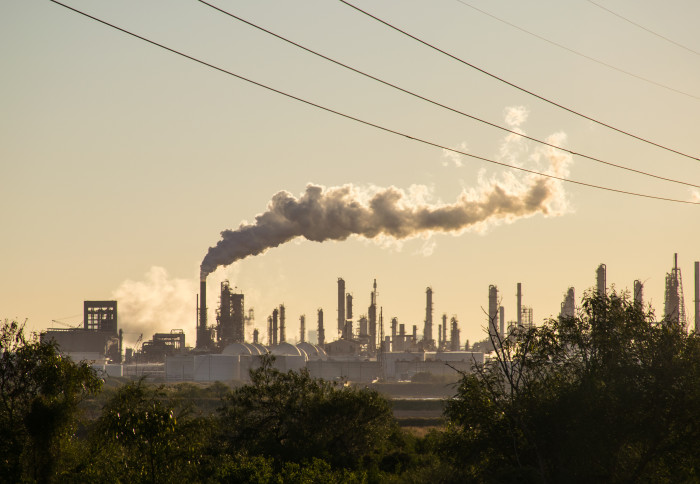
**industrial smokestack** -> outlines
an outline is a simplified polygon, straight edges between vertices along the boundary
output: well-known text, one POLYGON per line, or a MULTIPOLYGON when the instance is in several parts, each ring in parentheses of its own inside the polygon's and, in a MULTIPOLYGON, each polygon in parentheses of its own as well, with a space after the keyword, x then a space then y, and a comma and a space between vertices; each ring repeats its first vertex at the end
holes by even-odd
MULTIPOLYGON (((369 348, 371 354, 376 350, 377 338, 377 284, 375 278, 373 284, 373 289, 370 296, 370 304, 368 308, 369 336, 369 348)), ((381 348, 382 341, 380 334, 379 344, 381 348)))
POLYGON ((607 283, 606 282, 606 264, 600 264, 597 269, 596 272, 597 294, 601 296, 605 296, 606 294, 607 283))
POLYGON ((640 280, 635 280, 633 284, 633 289, 634 293, 633 298, 635 306, 641 309, 643 308, 643 284, 640 280))
POLYGON ((272 346, 273 344, 273 329, 272 316, 268 316, 268 346, 272 346))
POLYGON ((424 330, 423 339, 425 343, 429 346, 433 346, 434 343, 433 338, 432 330, 433 316, 433 305, 432 298, 433 292, 431 287, 426 287, 426 313, 424 330))
POLYGON ((560 318, 573 318, 575 315, 575 291, 574 287, 569 287, 565 296, 564 302, 561 305, 560 318))
MULTIPOLYGON (((223 230, 220 241, 208 250, 201 264, 201 276, 205 277, 219 266, 224 266, 246 257, 259 254, 299 237, 313 241, 344 240, 354 234, 371 240, 381 236, 403 239, 438 232, 458 234, 470 228, 505 221, 509 222, 536 214, 558 215, 558 209, 566 204, 561 182, 540 176, 530 175, 521 181, 495 182, 478 190, 463 191, 453 204, 430 205, 417 200, 396 187, 362 190, 350 185, 328 188, 309 184, 299 199, 286 191, 279 192, 272 197, 265 212, 257 215, 253 224, 242 223, 236 230, 223 230)), ((567 159, 552 155, 550 159, 550 172, 562 175, 566 170, 567 159)))
POLYGON ((505 324, 504 311, 504 307, 500 305, 499 310, 499 315, 500 331, 500 335, 502 339, 505 337, 505 324))
POLYGON ((522 325, 522 289, 521 284, 519 281, 517 284, 517 326, 519 329, 522 325))
POLYGON ((346 318, 345 315, 345 283, 342 278, 338 278, 337 282, 338 300, 338 332, 342 334, 343 330, 344 332, 346 318))
POLYGON ((318 345, 322 347, 325 343, 325 336, 323 316, 323 309, 319 308, 317 311, 317 318, 318 345))
POLYGON ((200 285, 198 324, 196 335, 196 348, 206 348, 210 346, 209 335, 207 327, 207 308, 206 279, 201 277, 200 285))
POLYGON ((494 341, 496 340, 496 336, 498 332, 498 291, 497 286, 493 285, 489 285, 489 295, 488 330, 490 338, 494 341))
POLYGON ((353 297, 350 293, 346 293, 346 320, 350 320, 353 319, 353 297))
POLYGON ((285 307, 282 303, 279 308, 280 325, 279 332, 279 340, 280 344, 286 342, 286 314, 285 307))
POLYGON ((700 334, 700 262, 695 260, 694 267, 694 275, 695 279, 694 292, 694 318, 695 332, 700 334))
POLYGON ((300 318, 300 343, 304 343, 305 341, 305 315, 301 315, 300 318))
POLYGON ((666 320, 678 322, 685 324, 685 317, 684 304, 682 290, 682 283, 680 269, 678 268, 677 253, 674 253, 674 265, 671 272, 666 274, 665 303, 665 314, 666 320))
POLYGON ((458 325, 458 321, 454 315, 451 319, 451 327, 452 325, 451 334, 450 347, 452 351, 459 351, 460 347, 460 331, 458 325))
POLYGON ((273 311, 272 318, 272 345, 277 347, 278 343, 278 310, 276 307, 273 311))
POLYGON ((446 313, 443 313, 442 318, 442 344, 446 346, 448 340, 447 323, 447 318, 448 318, 446 313))

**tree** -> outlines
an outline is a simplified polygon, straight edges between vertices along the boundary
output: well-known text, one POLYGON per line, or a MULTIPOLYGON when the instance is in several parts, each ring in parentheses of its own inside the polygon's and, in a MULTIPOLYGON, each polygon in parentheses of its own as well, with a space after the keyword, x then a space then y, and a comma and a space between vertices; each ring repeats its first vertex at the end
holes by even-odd
POLYGON ((141 379, 121 386, 105 406, 100 417, 94 425, 91 432, 90 456, 76 480, 82 482, 146 482, 150 483, 183 482, 196 480, 210 426, 206 418, 191 418, 187 412, 177 414, 175 406, 167 399, 163 388, 147 386, 141 379))
POLYGON ((389 402, 375 391, 364 388, 360 389, 312 378, 306 370, 283 373, 273 367, 274 356, 263 356, 260 367, 251 371, 251 384, 234 389, 225 398, 220 413, 221 439, 231 456, 241 453, 271 457, 279 465, 289 462, 298 463, 309 462, 314 458, 326 461, 334 468, 356 469, 370 464, 378 459, 390 434, 396 427, 389 402))
POLYGON ((40 342, 36 336, 26 337, 24 333, 24 325, 14 321, 5 320, 0 328, 0 476, 8 482, 18 482, 25 480, 48 482, 60 480, 61 464, 73 442, 73 438, 78 422, 79 410, 78 406, 82 399, 99 391, 103 382, 87 363, 76 363, 61 355, 53 343, 40 342))
POLYGON ((679 482, 697 480, 700 458, 688 442, 700 442, 700 338, 673 321, 654 322, 653 314, 635 305, 625 293, 619 295, 614 292, 609 296, 587 293, 579 313, 574 318, 552 319, 539 328, 518 331, 510 338, 495 341, 496 356, 479 368, 476 373, 463 375, 455 397, 449 401, 446 410, 448 429, 439 445, 444 459, 452 464, 453 478, 498 482, 679 482))

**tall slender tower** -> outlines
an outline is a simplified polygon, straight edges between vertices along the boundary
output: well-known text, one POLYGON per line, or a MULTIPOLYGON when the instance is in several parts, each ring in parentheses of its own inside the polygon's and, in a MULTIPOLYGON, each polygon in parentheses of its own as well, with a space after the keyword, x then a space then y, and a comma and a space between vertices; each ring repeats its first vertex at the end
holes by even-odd
POLYGON ((497 286, 493 285, 489 285, 489 302, 488 323, 488 327, 489 335, 492 340, 497 340, 498 328, 498 291, 497 286))
POLYGON ((686 318, 683 291, 681 270, 678 266, 677 254, 674 254, 674 266, 671 272, 666 274, 665 305, 665 318, 669 321, 674 321, 682 324, 686 324, 686 318))
POLYGON ((282 343, 286 342, 286 313, 284 304, 281 304, 279 308, 280 325, 279 332, 279 342, 282 343))
POLYGON ((633 284, 633 299, 635 306, 639 308, 643 308, 643 283, 639 280, 635 280, 633 284))
POLYGON ((564 302, 562 302, 561 307, 560 318, 573 318, 575 315, 575 288, 570 286, 565 296, 564 302))
POLYGON ((272 316, 268 316, 268 346, 272 346, 273 344, 273 329, 272 316))
MULTIPOLYGON (((198 308, 198 321, 196 339, 196 348, 209 348, 212 342, 211 337, 207 323, 207 292, 206 279, 202 278, 200 281, 200 292, 198 308)), ((86 326, 88 323, 87 319, 85 319, 86 326)))
POLYGON ((520 282, 518 282, 517 285, 517 295, 516 293, 517 301, 517 326, 518 328, 522 326, 522 286, 520 282))
POLYGON ((431 348, 435 346, 433 338, 433 333, 432 329, 433 323, 433 303, 432 298, 433 292, 431 287, 426 287, 426 313, 424 330, 423 337, 424 342, 427 346, 431 348))
POLYGON ((601 296, 605 296, 606 294, 607 283, 606 280, 606 265, 601 263, 596 270, 596 280, 597 294, 601 296))
POLYGON ((460 351, 460 331, 458 325, 458 321, 454 315, 451 319, 451 323, 452 327, 451 330, 451 334, 450 349, 453 351, 460 351))
POLYGON ((353 298, 352 294, 348 293, 346 295, 346 319, 344 327, 344 337, 347 339, 352 339, 353 335, 353 298))
POLYGON ((338 333, 342 335, 345 325, 346 318, 345 315, 345 282, 342 278, 338 278, 337 282, 338 300, 338 306, 337 310, 338 314, 338 333))
MULTIPOLYGON (((370 353, 374 354, 376 350, 377 338, 377 286, 376 279, 374 279, 373 288, 371 295, 371 300, 370 305, 368 309, 369 329, 369 339, 368 348, 370 353)), ((380 343, 381 346, 381 340, 380 343)))
POLYGON ((277 308, 276 307, 273 311, 272 318, 272 342, 273 346, 277 346, 278 344, 278 318, 279 312, 277 308))
POLYGON ((447 330, 447 318, 448 318, 446 313, 443 313, 442 318, 442 344, 446 347, 447 343, 447 339, 448 335, 447 330))
POLYGON ((505 326, 504 307, 500 305, 499 310, 499 314, 500 332, 500 336, 502 339, 505 338, 505 326))
POLYGON ((305 335, 306 331, 305 326, 305 315, 302 314, 300 317, 300 340, 299 338, 300 343, 304 343, 305 341, 305 335))
POLYGON ((325 343, 325 336, 323 316, 323 309, 319 308, 317 311, 317 319, 318 345, 322 347, 325 343))
POLYGON ((694 287, 694 306, 695 310, 694 321, 695 332, 698 333, 700 332, 700 262, 695 260, 694 267, 695 284, 694 287))

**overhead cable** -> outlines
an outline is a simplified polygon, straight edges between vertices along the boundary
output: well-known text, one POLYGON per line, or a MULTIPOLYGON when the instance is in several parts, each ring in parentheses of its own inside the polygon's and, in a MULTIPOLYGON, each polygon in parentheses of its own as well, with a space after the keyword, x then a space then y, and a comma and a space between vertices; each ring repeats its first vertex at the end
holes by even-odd
POLYGON ((478 12, 502 23, 543 41, 586 59, 608 68, 648 83, 692 98, 700 100, 700 97, 672 87, 622 69, 593 57, 582 53, 530 31, 474 6, 462 0, 456 0, 457 2, 478 12))
POLYGON ((364 10, 352 4, 345 0, 338 0, 341 2, 386 26, 430 48, 469 67, 518 90, 552 105, 570 113, 599 125, 656 147, 699 162, 700 158, 663 145, 608 124, 558 103, 550 99, 526 89, 516 84, 489 72, 423 40, 364 10))
POLYGON ((700 56, 700 52, 699 52, 671 39, 660 34, 617 13, 591 0, 587 0, 588 2, 613 15, 651 34, 694 54, 700 56))
POLYGON ((488 121, 433 100, 372 75, 327 56, 293 41, 234 14, 218 7, 204 0, 198 1, 230 17, 268 34, 330 62, 375 81, 431 104, 503 131, 558 150, 605 165, 661 180, 700 189, 700 185, 669 178, 610 162, 565 148, 488 121))
POLYGON ((130 31, 55 0, 50 0, 51 2, 126 34, 160 48, 210 68, 270 91, 319 109, 368 126, 431 146, 500 166, 573 184, 620 194, 656 200, 691 205, 700 205, 700 201, 692 201, 658 196, 623 190, 571 179, 537 171, 493 160, 449 147, 404 133, 343 113, 285 92, 250 79, 187 54, 130 31))

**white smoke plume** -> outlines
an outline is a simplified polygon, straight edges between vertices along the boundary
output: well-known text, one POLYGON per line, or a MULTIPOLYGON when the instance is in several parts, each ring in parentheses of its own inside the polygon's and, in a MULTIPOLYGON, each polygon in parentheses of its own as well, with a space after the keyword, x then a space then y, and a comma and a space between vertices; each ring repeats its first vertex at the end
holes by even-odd
MULTIPOLYGON (((354 235, 370 239, 386 236, 400 240, 438 232, 458 234, 470 228, 480 229, 489 224, 512 221, 537 214, 559 215, 566 206, 565 193, 557 180, 529 174, 522 182, 510 177, 503 183, 494 180, 480 184, 479 189, 463 191, 454 203, 432 205, 419 201, 394 186, 366 191, 350 185, 327 188, 310 184, 299 198, 283 190, 273 196, 265 212, 256 216, 253 224, 243 223, 236 229, 223 231, 221 240, 208 251, 201 265, 201 279, 220 267, 228 265, 243 258, 259 254, 299 237, 312 241, 343 240, 354 235)), ((562 164, 568 162, 566 157, 550 156, 550 172, 559 174, 565 169, 562 164)))
POLYGON ((189 345, 193 341, 195 336, 192 330, 196 319, 194 295, 198 289, 195 283, 189 279, 171 278, 164 268, 153 266, 144 276, 144 280, 140 281, 126 280, 113 292, 112 297, 118 301, 118 312, 119 326, 124 332, 125 343, 134 344, 142 333, 144 341, 150 339, 155 332, 170 332, 172 328, 183 329, 186 334, 186 341, 189 345))

